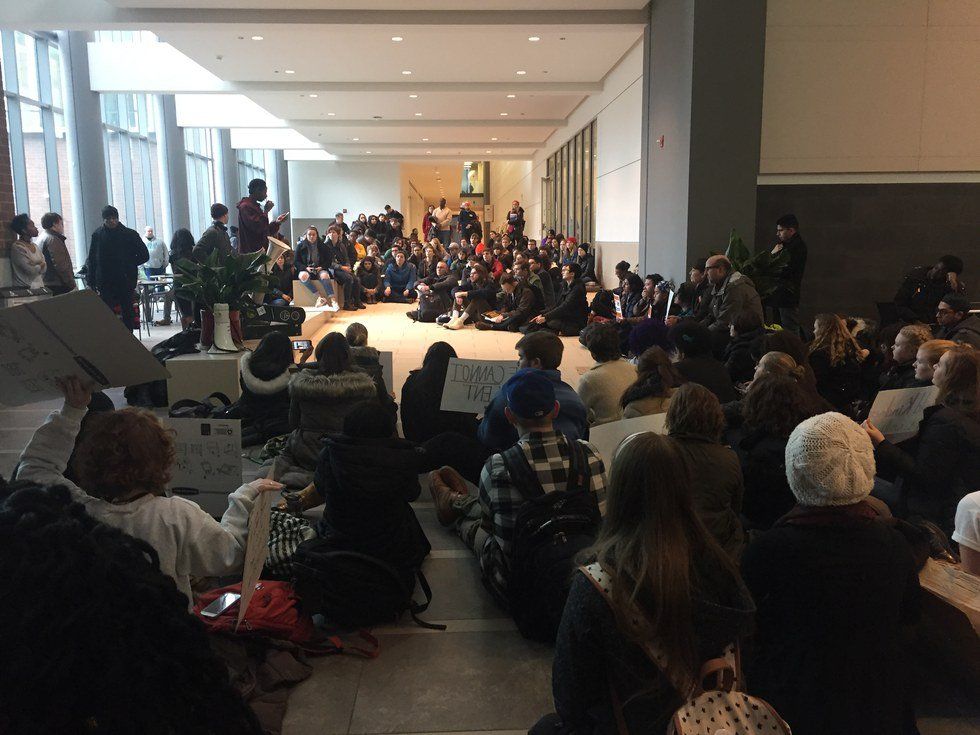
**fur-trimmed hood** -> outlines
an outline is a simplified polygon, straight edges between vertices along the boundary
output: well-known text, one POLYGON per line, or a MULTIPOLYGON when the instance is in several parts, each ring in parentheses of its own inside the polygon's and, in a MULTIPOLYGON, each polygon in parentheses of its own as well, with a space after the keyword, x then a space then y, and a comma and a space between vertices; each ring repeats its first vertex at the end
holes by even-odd
POLYGON ((377 396, 375 384, 370 375, 360 369, 330 375, 326 375, 314 370, 301 370, 292 377, 289 386, 290 395, 298 399, 324 402, 339 400, 368 400, 377 396))
POLYGON ((242 381, 247 389, 257 395, 273 395, 286 390, 289 386, 291 374, 288 367, 279 375, 269 380, 263 380, 255 376, 251 371, 250 366, 251 352, 245 352, 240 359, 240 371, 242 381))

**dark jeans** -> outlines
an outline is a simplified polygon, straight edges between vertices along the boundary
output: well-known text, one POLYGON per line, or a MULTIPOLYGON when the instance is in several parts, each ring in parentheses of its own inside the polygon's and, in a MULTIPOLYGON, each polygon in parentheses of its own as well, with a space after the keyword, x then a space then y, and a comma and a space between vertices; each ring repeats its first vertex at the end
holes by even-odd
POLYGON ((483 467, 492 452, 475 438, 456 432, 446 432, 435 436, 420 445, 423 451, 419 455, 418 472, 429 472, 445 466, 451 467, 467 480, 478 487, 483 467))
POLYGON ((529 323, 521 327, 519 331, 526 334, 546 329, 562 336, 578 336, 585 325, 574 321, 557 319, 547 320, 544 324, 529 323))
POLYGON ((338 268, 333 273, 333 277, 335 281, 342 290, 344 295, 344 303, 345 307, 352 306, 358 306, 361 302, 361 289, 359 279, 350 272, 342 270, 338 268))
POLYGON ((121 318, 125 326, 131 331, 138 329, 138 325, 136 315, 136 296, 134 290, 123 287, 122 289, 118 288, 112 289, 104 287, 100 291, 100 296, 107 306, 113 309, 119 307, 121 318))

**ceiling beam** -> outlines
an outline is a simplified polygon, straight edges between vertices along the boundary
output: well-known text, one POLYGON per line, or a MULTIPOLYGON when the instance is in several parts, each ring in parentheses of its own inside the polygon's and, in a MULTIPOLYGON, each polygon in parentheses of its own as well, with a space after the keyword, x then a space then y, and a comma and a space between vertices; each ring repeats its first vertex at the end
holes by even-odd
POLYGON ((502 92, 520 94, 559 95, 570 94, 591 94, 603 92, 603 81, 562 83, 530 82, 360 82, 296 81, 239 81, 225 83, 234 91, 246 94, 272 92, 286 92, 305 93, 309 92, 340 93, 452 93, 497 93, 502 92))
POLYGON ((537 150, 543 145, 539 142, 527 142, 517 143, 496 141, 457 143, 419 143, 411 142, 397 143, 389 142, 379 143, 361 139, 358 143, 338 143, 330 142, 321 144, 324 148, 334 152, 352 152, 361 151, 367 148, 384 152, 393 149, 405 149, 422 151, 430 150, 436 153, 453 152, 461 150, 476 149, 484 150, 488 148, 499 150, 537 150))
POLYGON ((362 130, 368 130, 375 128, 474 128, 482 127, 504 129, 511 128, 556 128, 564 125, 565 121, 561 119, 546 119, 510 118, 499 117, 494 119, 480 120, 438 119, 367 119, 341 120, 304 119, 288 119, 285 124, 292 127, 327 129, 340 128, 356 128, 362 130))
MULTIPOLYGON (((404 155, 339 155, 337 160, 370 162, 377 161, 407 161, 430 162, 434 159, 430 156, 404 155)), ((527 154, 500 154, 478 154, 453 156, 457 158, 468 160, 533 161, 533 155, 527 154)))

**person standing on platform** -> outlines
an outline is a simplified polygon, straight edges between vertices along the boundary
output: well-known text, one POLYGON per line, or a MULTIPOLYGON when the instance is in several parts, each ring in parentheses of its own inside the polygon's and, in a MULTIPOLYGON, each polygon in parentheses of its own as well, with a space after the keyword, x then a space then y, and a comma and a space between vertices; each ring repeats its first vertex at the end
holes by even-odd
POLYGON ((446 199, 442 197, 438 208, 434 210, 433 215, 435 219, 434 225, 438 236, 443 246, 447 247, 450 243, 451 226, 453 215, 452 211, 447 206, 446 199))
POLYGON ((774 293, 767 298, 765 305, 771 313, 770 320, 780 324, 782 328, 802 337, 799 319, 799 308, 801 288, 807 257, 807 247, 799 233, 799 222, 794 214, 786 214, 778 219, 776 225, 777 242, 769 253, 775 258, 785 251, 788 259, 777 274, 777 284, 774 293))
POLYGON ((229 218, 229 210, 223 203, 215 203, 211 205, 210 212, 213 224, 203 232, 194 249, 194 259, 201 262, 216 250, 224 257, 231 255, 233 251, 231 239, 228 233, 227 223, 229 218))
POLYGON ((275 206, 274 202, 268 199, 267 183, 262 179, 253 179, 248 186, 248 195, 237 204, 239 215, 238 237, 240 254, 266 250, 269 236, 278 236, 280 227, 287 218, 289 213, 283 213, 270 223, 268 214, 275 206), (259 204, 264 201, 264 205, 259 204))
POLYGON ((153 226, 146 226, 144 233, 144 237, 149 256, 144 266, 144 271, 148 277, 164 275, 166 271, 169 255, 169 251, 165 242, 156 236, 153 226))
POLYGON ((131 331, 137 328, 136 315, 134 307, 139 265, 149 261, 149 253, 140 235, 120 222, 118 210, 111 204, 102 209, 103 225, 92 234, 87 263, 87 278, 89 286, 97 291, 108 306, 114 309, 118 307, 123 322, 131 331))
POLYGON ((47 266, 44 277, 44 285, 57 295, 75 290, 77 286, 74 276, 74 268, 71 256, 66 245, 66 237, 64 233, 64 221, 61 214, 50 212, 42 216, 41 224, 44 234, 38 244, 44 256, 47 266))

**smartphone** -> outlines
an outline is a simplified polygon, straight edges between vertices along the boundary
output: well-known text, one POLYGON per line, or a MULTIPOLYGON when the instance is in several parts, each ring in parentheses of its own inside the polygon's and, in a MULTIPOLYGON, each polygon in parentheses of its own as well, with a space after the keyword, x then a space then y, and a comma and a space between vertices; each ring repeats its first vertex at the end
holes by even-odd
POLYGON ((312 346, 311 340, 292 340, 292 348, 295 350, 302 351, 310 349, 312 346))
POLYGON ((202 616, 212 618, 219 616, 228 610, 239 602, 241 595, 238 593, 224 593, 200 611, 202 616))

